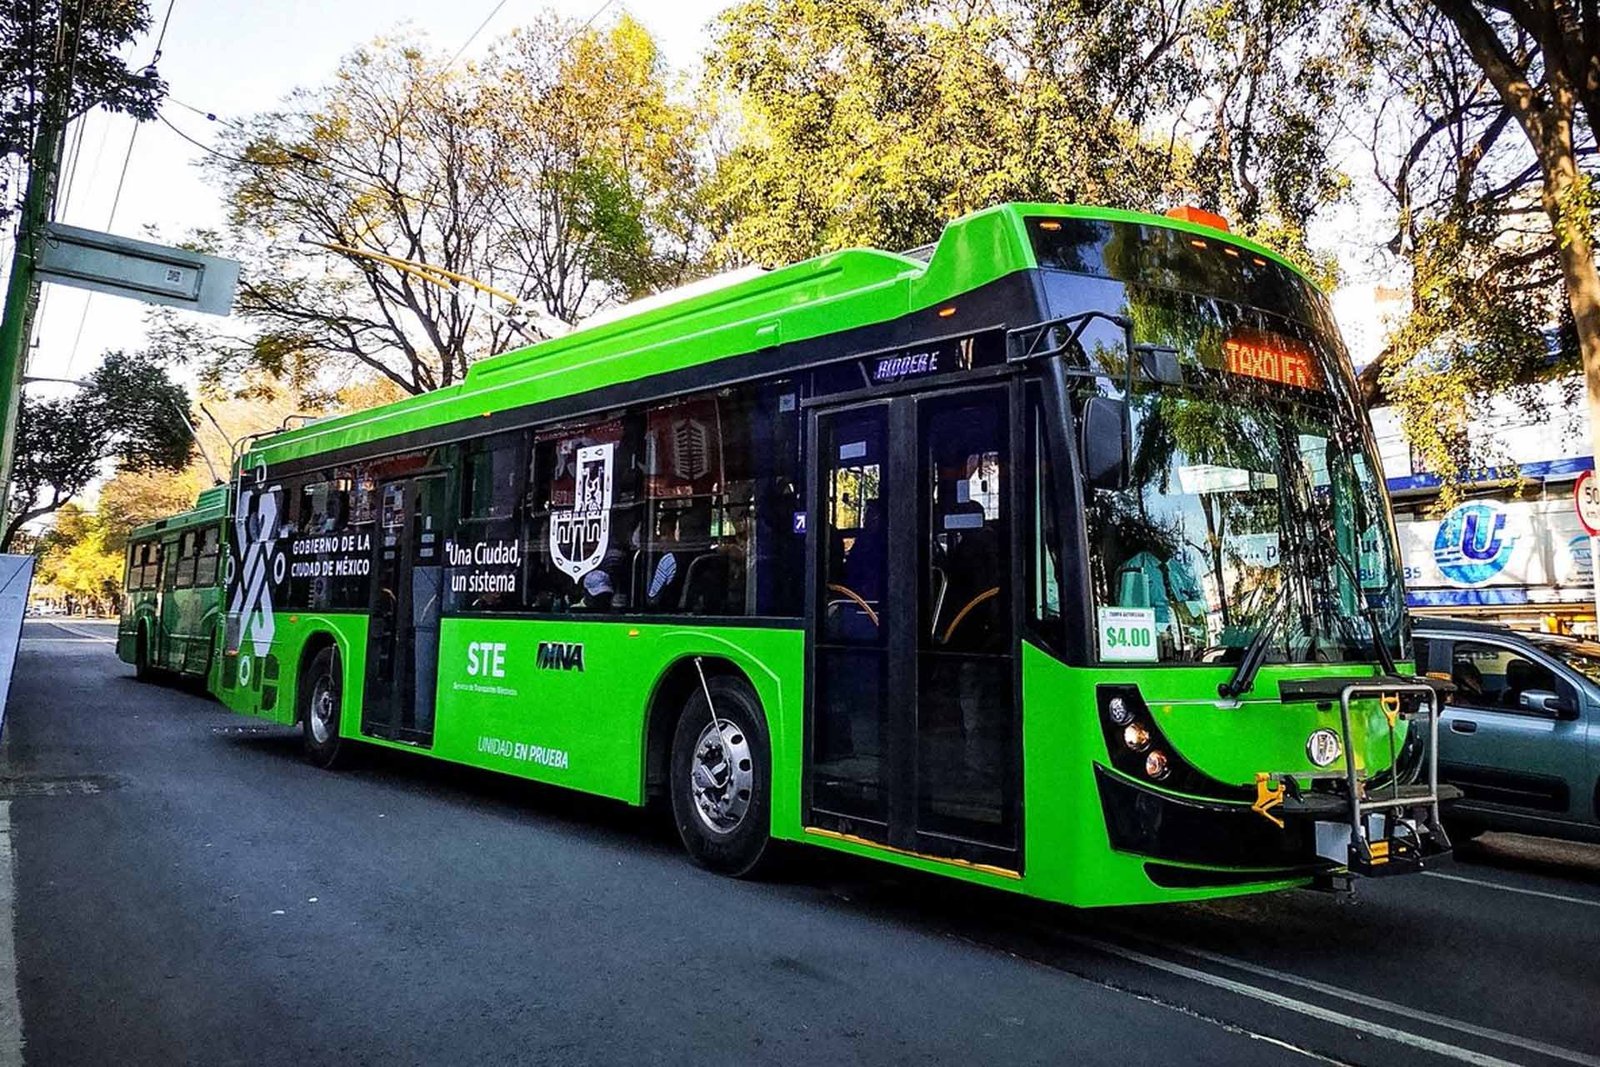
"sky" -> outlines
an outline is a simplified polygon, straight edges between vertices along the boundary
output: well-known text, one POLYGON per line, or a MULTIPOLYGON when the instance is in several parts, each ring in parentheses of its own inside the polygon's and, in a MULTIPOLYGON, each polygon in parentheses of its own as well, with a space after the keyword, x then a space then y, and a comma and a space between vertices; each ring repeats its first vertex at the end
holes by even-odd
MULTIPOLYGON (((654 34, 673 69, 692 67, 708 39, 707 25, 731 0, 454 0, 174 0, 158 68, 170 87, 165 118, 194 139, 210 144, 218 128, 202 112, 227 120, 271 108, 296 87, 323 83, 346 52, 404 24, 452 53, 473 38, 467 56, 481 53, 492 39, 548 9, 581 21, 597 16, 603 22, 626 10, 654 34)), ((195 165, 205 154, 160 122, 136 124, 129 118, 96 113, 86 120, 71 181, 57 207, 57 221, 129 236, 175 242, 191 229, 222 225, 222 199, 195 165)), ((79 378, 93 369, 107 349, 140 347, 147 307, 135 301, 47 284, 27 372, 34 377, 79 378)), ((1336 247, 1349 282, 1334 298, 1335 311, 1358 365, 1371 357, 1381 340, 1365 252, 1375 242, 1370 219, 1350 206, 1331 213, 1312 233, 1336 247)), ((129 49, 136 65, 151 58, 155 34, 129 49)), ((40 383, 30 388, 42 394, 71 388, 40 383)), ((167 8, 160 0, 149 0, 157 20, 167 8)))
MULTIPOLYGON (((163 115, 186 134, 209 145, 218 127, 190 107, 229 120, 273 107, 296 87, 321 84, 332 74, 342 56, 374 37, 407 25, 452 54, 493 14, 465 55, 481 54, 492 39, 550 9, 583 22, 598 12, 600 22, 626 11, 652 31, 674 70, 693 64, 707 38, 706 26, 729 0, 679 0, 627 3, 598 0, 330 0, 174 0, 158 69, 170 88, 163 115)), ((58 200, 56 221, 145 239, 153 226, 159 241, 174 242, 191 229, 221 226, 224 214, 219 192, 204 181, 196 164, 205 154, 161 122, 135 123, 131 118, 95 113, 85 121, 79 157, 65 198, 58 200)), ((94 368, 107 349, 140 347, 147 307, 135 301, 46 284, 27 373, 33 377, 80 378, 94 368)), ((152 58, 155 34, 128 49, 136 66, 152 58)), ((157 24, 166 7, 162 0, 148 0, 157 24)), ((42 395, 71 387, 43 384, 29 387, 42 395)))

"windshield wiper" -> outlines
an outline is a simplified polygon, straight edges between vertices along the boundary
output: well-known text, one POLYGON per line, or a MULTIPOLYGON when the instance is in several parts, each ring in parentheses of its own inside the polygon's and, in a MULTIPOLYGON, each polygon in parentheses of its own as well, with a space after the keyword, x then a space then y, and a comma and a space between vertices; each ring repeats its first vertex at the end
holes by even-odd
POLYGON ((1362 612, 1368 621, 1374 650, 1386 675, 1397 676, 1397 668, 1386 642, 1381 638, 1379 623, 1375 610, 1360 581, 1359 573, 1335 546, 1332 550, 1332 557, 1339 563, 1350 580, 1355 594, 1362 606, 1362 612))
POLYGON ((1253 633, 1232 675, 1218 686, 1219 695, 1226 699, 1234 699, 1252 687, 1256 675, 1264 662, 1274 623, 1280 607, 1286 603, 1290 582, 1284 581, 1279 585, 1267 607, 1261 623, 1253 633))

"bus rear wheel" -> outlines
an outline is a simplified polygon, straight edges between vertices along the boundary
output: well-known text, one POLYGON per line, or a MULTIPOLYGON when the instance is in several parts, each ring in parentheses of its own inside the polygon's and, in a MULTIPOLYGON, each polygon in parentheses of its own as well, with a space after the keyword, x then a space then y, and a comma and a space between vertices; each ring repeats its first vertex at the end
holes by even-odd
POLYGON ((757 696, 741 679, 719 676, 697 686, 683 707, 674 730, 670 756, 670 786, 674 816, 682 842, 692 858, 703 867, 737 877, 752 875, 761 865, 769 850, 771 775, 770 745, 757 696))
POLYGON ((148 630, 141 626, 137 632, 134 660, 135 674, 136 679, 140 681, 152 681, 154 672, 149 660, 149 651, 148 630))
POLYGON ((302 690, 301 720, 304 752, 310 763, 325 769, 332 769, 341 762, 343 743, 340 733, 340 710, 342 702, 342 671, 337 649, 331 646, 320 651, 311 661, 302 690))

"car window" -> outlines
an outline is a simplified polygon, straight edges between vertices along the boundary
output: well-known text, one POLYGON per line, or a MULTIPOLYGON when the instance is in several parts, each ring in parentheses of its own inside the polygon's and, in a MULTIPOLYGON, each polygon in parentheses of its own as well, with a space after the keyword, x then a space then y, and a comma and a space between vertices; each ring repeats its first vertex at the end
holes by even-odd
POLYGON ((1469 707, 1521 710, 1520 697, 1526 691, 1557 691, 1557 679, 1551 670, 1527 657, 1500 646, 1468 641, 1457 641, 1453 646, 1451 675, 1457 690, 1450 699, 1451 703, 1469 707))
POLYGON ((1545 653, 1561 660, 1593 681, 1600 682, 1600 642, 1589 641, 1551 635, 1530 635, 1530 639, 1545 653))

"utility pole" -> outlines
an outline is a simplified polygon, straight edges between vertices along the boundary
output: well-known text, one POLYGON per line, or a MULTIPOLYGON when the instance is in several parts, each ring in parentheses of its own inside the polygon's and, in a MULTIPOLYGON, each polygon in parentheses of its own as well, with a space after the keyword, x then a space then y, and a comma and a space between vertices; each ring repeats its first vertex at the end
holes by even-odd
POLYGON ((29 167, 29 179, 19 217, 10 275, 0 326, 0 522, 7 514, 17 418, 39 289, 34 270, 35 250, 55 200, 62 129, 51 101, 44 102, 29 167))

